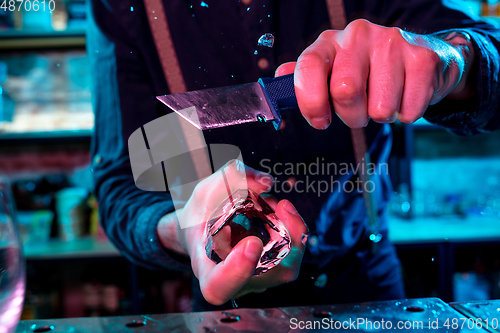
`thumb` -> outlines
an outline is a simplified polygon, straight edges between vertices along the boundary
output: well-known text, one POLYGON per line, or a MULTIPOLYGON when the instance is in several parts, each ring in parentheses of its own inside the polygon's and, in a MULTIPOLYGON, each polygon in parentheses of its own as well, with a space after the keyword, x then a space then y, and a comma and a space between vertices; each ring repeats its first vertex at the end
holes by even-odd
POLYGON ((281 200, 278 204, 276 208, 276 212, 278 216, 283 222, 286 226, 288 230, 291 237, 292 245, 300 249, 304 247, 303 241, 303 237, 307 236, 309 232, 308 228, 306 224, 301 217, 294 206, 290 201, 286 200, 281 200))
POLYGON ((216 265, 208 272, 202 273, 200 279, 200 288, 205 299, 210 303, 216 305, 220 305, 226 302, 232 297, 249 281, 252 276, 260 258, 263 248, 262 240, 254 236, 249 236, 238 243, 231 251, 224 261, 216 265))

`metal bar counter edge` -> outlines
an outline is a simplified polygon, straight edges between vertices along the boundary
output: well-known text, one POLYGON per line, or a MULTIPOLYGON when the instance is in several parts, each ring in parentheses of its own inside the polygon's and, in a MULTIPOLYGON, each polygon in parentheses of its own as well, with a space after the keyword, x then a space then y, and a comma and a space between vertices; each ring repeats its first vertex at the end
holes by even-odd
POLYGON ((353 304, 329 305, 260 309, 234 309, 225 311, 110 317, 78 318, 21 321, 15 333, 48 332, 200 332, 206 333, 233 332, 316 332, 332 330, 352 330, 369 332, 392 331, 404 331, 434 332, 438 331, 455 332, 500 332, 499 324, 500 316, 500 300, 474 301, 448 304, 437 298, 424 298, 353 304))

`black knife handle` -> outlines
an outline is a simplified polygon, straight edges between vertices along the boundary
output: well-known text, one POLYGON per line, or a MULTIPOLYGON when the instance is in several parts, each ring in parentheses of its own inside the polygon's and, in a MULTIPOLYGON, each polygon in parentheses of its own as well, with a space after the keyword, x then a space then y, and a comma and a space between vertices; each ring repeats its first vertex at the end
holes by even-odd
POLYGON ((281 122, 281 117, 280 113, 282 110, 293 109, 298 109, 297 99, 296 98, 294 84, 294 74, 290 74, 274 78, 262 78, 258 80, 262 87, 275 118, 273 122, 275 129, 279 129, 281 122))

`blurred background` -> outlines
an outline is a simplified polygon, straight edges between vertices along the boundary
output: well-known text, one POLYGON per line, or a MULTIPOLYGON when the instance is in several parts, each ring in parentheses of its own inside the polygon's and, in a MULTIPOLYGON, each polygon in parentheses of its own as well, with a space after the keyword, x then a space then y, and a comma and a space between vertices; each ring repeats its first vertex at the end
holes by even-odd
MULTIPOLYGON (((27 264, 27 291, 22 320, 35 319, 190 311, 190 276, 177 272, 152 272, 132 265, 110 244, 99 225, 98 205, 91 193, 90 140, 94 121, 91 107, 90 80, 85 48, 86 9, 85 0, 53 0, 44 2, 56 9, 36 12, 28 10, 12 11, 0 9, 0 174, 7 175, 11 182, 16 204, 27 264)), ((500 158, 500 132, 469 138, 457 137, 422 120, 412 125, 393 124, 394 144, 390 164, 395 193, 390 209, 390 238, 397 248, 401 260, 408 298, 438 296, 445 301, 457 301, 500 298, 500 158)), ((500 5, 495 1, 458 1, 464 10, 497 24, 500 20, 500 5)))

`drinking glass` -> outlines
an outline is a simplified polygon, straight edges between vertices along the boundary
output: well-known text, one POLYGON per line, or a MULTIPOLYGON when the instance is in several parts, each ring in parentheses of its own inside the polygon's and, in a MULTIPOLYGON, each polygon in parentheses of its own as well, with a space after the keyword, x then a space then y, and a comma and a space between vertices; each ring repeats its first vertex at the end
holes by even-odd
POLYGON ((25 289, 25 263, 22 251, 22 245, 17 225, 15 219, 15 210, 8 180, 4 177, 0 176, 0 333, 13 333, 19 321, 23 304, 25 289))

